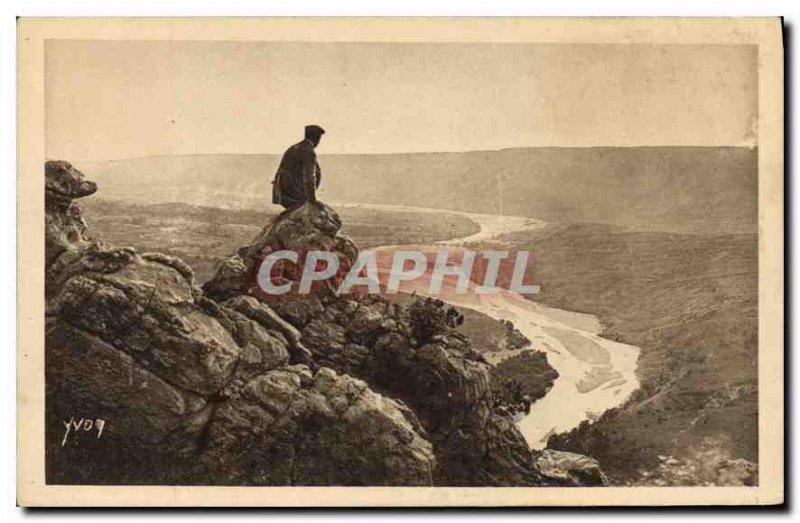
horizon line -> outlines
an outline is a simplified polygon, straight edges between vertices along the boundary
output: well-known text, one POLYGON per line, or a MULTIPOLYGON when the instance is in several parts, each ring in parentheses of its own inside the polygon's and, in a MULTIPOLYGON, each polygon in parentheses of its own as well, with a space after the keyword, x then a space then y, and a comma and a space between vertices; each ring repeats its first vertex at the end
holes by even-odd
MULTIPOLYGON (((508 147, 496 149, 481 149, 441 151, 389 152, 351 153, 326 153, 320 150, 320 156, 391 156, 414 155, 434 155, 507 152, 511 151, 533 149, 653 149, 660 148, 703 149, 746 149, 753 150, 758 149, 758 144, 748 145, 603 145, 581 146, 561 146, 553 145, 508 147)), ((97 162, 124 161, 157 158, 205 156, 281 156, 285 152, 242 153, 232 152, 222 152, 218 153, 192 153, 170 154, 153 154, 116 158, 112 158, 65 160, 71 162, 97 162)), ((64 158, 51 158, 47 155, 46 160, 59 160, 64 158)))

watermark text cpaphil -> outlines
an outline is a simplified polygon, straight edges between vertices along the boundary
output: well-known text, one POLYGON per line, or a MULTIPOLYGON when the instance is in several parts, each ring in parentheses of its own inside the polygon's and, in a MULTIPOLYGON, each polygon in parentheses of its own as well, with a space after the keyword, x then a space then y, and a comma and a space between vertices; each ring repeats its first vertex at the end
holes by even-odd
POLYGON ((472 293, 479 294, 491 294, 506 291, 522 294, 537 294, 541 287, 531 282, 531 257, 528 251, 448 249, 423 250, 380 249, 361 252, 355 259, 334 251, 282 249, 267 253, 262 257, 253 274, 258 288, 265 296, 278 297, 293 294, 308 294, 323 286, 339 294, 396 294, 400 292, 418 292, 431 296, 472 293))

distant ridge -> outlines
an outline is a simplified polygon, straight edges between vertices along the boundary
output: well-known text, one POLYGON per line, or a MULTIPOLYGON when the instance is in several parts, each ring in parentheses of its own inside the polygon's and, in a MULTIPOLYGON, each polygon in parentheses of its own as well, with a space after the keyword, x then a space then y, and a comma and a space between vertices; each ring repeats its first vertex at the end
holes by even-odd
MULTIPOLYGON (((328 201, 415 206, 484 213, 527 216, 555 222, 602 222, 644 231, 756 233, 757 229, 757 149, 745 147, 665 147, 512 148, 495 151, 383 154, 319 154, 324 176, 319 197, 328 201)), ((225 207, 262 207, 268 204, 270 185, 280 154, 206 154, 179 156, 157 156, 99 162, 73 162, 102 186, 104 197, 144 203, 180 202, 225 207)))
MULTIPOLYGON (((757 150, 758 146, 742 145, 710 146, 690 146, 648 145, 646 146, 544 146, 506 147, 498 149, 482 149, 458 151, 440 151, 357 153, 326 153, 323 147, 320 151, 320 156, 331 157, 377 156, 437 155, 484 153, 492 153, 512 151, 535 150, 588 150, 647 149, 736 149, 757 150)), ((158 154, 109 159, 93 159, 73 160, 73 162, 85 165, 92 164, 162 158, 211 157, 269 157, 282 155, 283 151, 278 152, 250 153, 192 153, 171 155, 165 154, 158 154)))

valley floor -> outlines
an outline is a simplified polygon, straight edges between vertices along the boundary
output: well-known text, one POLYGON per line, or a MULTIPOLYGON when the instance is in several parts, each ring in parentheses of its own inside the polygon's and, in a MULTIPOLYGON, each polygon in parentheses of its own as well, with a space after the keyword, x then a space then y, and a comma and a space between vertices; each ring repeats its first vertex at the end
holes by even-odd
MULTIPOLYGON (((758 460, 757 360, 758 356, 758 271, 756 234, 677 234, 627 231, 616 227, 592 224, 554 225, 542 230, 509 235, 504 240, 518 248, 532 251, 534 281, 543 288, 536 300, 563 309, 590 312, 602 320, 603 336, 642 348, 637 371, 642 386, 623 407, 606 412, 598 421, 550 439, 549 447, 585 453, 598 459, 611 480, 620 483, 648 483, 672 459, 688 467, 693 461, 758 460)), ((697 472, 678 480, 687 484, 702 483, 709 478, 697 472)))

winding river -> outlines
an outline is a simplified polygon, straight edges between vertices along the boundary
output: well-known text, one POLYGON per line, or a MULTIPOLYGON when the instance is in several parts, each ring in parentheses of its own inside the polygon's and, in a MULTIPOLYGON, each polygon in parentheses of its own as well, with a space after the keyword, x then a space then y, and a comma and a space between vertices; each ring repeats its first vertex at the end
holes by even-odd
MULTIPOLYGON (((534 403, 530 412, 518 421, 519 427, 531 448, 545 448, 549 435, 570 431, 585 420, 593 420, 607 410, 622 404, 639 385, 635 372, 640 348, 608 340, 600 336, 601 325, 594 315, 567 311, 538 304, 515 292, 504 290, 495 294, 457 293, 447 289, 449 279, 445 279, 443 291, 436 296, 456 306, 472 309, 498 320, 508 320, 531 341, 531 348, 546 353, 549 364, 560 374, 553 386, 544 397, 534 403)), ((430 254, 445 249, 451 254, 483 241, 497 239, 500 235, 517 231, 533 230, 545 226, 545 222, 525 217, 491 215, 408 207, 358 204, 345 206, 417 212, 463 215, 478 224, 481 230, 469 236, 420 246, 387 246, 373 249, 376 253, 417 249, 430 254)), ((405 292, 415 291, 421 295, 428 295, 429 280, 423 277, 400 288, 405 292)), ((489 361, 495 363, 520 351, 488 354, 489 361)))

